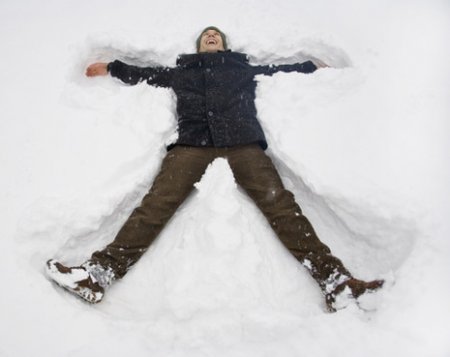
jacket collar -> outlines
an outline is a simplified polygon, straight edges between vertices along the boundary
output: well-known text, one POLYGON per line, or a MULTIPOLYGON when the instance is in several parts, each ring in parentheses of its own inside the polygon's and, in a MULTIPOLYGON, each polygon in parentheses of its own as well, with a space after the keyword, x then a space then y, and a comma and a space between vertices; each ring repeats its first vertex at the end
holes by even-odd
POLYGON ((214 53, 203 53, 187 54, 183 54, 178 57, 176 62, 177 66, 186 68, 190 68, 208 66, 213 66, 218 64, 222 64, 228 62, 237 62, 245 64, 248 63, 248 57, 245 53, 233 52, 229 50, 225 51, 221 51, 214 53))

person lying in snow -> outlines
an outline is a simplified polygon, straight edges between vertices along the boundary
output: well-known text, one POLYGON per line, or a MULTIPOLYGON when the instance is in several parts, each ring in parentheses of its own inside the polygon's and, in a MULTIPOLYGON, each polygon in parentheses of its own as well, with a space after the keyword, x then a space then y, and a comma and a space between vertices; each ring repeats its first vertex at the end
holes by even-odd
POLYGON ((179 56, 176 67, 149 67, 143 68, 129 65, 117 60, 110 63, 94 63, 87 68, 86 73, 88 77, 111 75, 128 84, 135 84, 145 81, 150 85, 172 88, 177 96, 178 140, 171 145, 150 190, 141 203, 132 213, 113 241, 102 250, 92 254, 91 258, 80 266, 67 267, 55 260, 48 260, 46 270, 48 275, 54 282, 91 303, 98 303, 103 299, 105 290, 117 279, 122 278, 146 251, 181 204, 189 195, 209 164, 215 159, 221 157, 227 159, 237 182, 253 200, 265 216, 278 237, 318 283, 324 294, 328 311, 336 311, 339 300, 356 301, 362 295, 373 291, 384 285, 382 280, 367 282, 354 278, 339 259, 332 255, 330 249, 320 241, 308 219, 304 216, 292 193, 285 188, 271 160, 264 151, 267 147, 265 136, 257 118, 255 104, 256 74, 271 75, 279 71, 311 73, 323 65, 311 61, 286 65, 250 65, 246 54, 229 51, 225 34, 216 27, 211 26, 203 30, 197 40, 197 53, 179 56))

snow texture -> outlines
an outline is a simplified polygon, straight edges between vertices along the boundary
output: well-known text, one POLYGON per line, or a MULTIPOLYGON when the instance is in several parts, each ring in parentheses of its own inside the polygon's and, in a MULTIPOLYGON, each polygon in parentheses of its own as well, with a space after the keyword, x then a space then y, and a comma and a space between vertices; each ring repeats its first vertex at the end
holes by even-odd
POLYGON ((449 84, 450 5, 447 0, 349 1, 262 0, 194 1, 93 0, 88 2, 4 0, 0 4, 0 38, 2 43, 0 98, 1 237, 0 266, 5 281, 0 296, 0 356, 151 356, 155 357, 352 356, 449 357, 450 308, 449 226, 448 222, 450 169, 449 84), (236 184, 225 159, 213 162, 195 189, 154 244, 123 280, 114 283, 99 305, 90 306, 53 285, 44 275, 45 263, 50 257, 74 266, 83 262, 94 251, 109 243, 149 187, 165 153, 165 145, 176 137, 175 98, 171 90, 149 87, 145 83, 131 87, 109 77, 85 78, 85 67, 92 62, 119 59, 138 65, 174 65, 178 54, 193 52, 198 31, 213 24, 226 31, 231 49, 248 53, 253 63, 289 63, 317 58, 331 65, 312 74, 280 73, 270 77, 257 77, 257 111, 269 141, 268 152, 320 236, 356 277, 365 279, 384 278, 388 283, 372 300, 366 313, 353 305, 329 315, 318 287, 302 266, 284 249, 255 205, 236 184))

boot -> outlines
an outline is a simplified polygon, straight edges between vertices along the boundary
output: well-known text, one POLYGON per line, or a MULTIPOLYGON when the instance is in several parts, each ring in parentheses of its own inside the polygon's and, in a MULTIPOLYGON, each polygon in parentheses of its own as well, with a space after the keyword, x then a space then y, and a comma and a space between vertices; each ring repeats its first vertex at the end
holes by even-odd
POLYGON ((114 275, 111 271, 90 262, 89 261, 80 266, 72 267, 67 267, 55 260, 52 259, 47 262, 46 268, 46 272, 50 279, 63 288, 86 301, 93 304, 102 301, 106 287, 110 285, 113 279, 114 275))
POLYGON ((326 294, 325 298, 327 307, 330 312, 335 312, 340 309, 347 307, 350 303, 357 303, 358 298, 365 294, 372 293, 382 287, 384 283, 384 280, 376 280, 367 282, 353 278, 351 278, 340 284, 331 292, 326 294))

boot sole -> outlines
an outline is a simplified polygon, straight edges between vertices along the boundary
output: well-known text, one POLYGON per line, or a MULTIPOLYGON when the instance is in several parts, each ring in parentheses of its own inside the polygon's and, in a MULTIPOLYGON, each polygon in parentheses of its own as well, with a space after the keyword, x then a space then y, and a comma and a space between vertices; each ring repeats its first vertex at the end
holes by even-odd
MULTIPOLYGON (((50 260, 47 262, 46 273, 47 275, 53 283, 67 291, 72 294, 91 304, 96 304, 102 301, 103 297, 103 293, 99 292, 95 292, 90 289, 86 287, 78 286, 76 281, 74 282, 67 279, 69 272, 62 273, 57 265, 64 266, 60 263, 54 260, 50 260)), ((70 269, 73 270, 81 270, 78 273, 80 279, 86 279, 90 276, 86 271, 84 275, 82 269, 70 269)))

